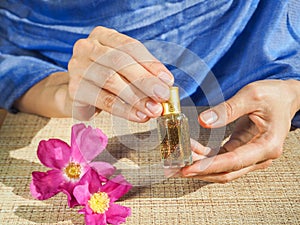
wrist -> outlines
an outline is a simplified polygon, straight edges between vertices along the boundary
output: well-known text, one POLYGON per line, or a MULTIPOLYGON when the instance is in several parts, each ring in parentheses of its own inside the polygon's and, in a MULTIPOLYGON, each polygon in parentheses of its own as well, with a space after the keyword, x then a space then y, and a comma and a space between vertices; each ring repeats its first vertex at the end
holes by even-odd
POLYGON ((35 114, 47 117, 71 117, 71 101, 69 97, 68 90, 68 80, 69 80, 67 72, 58 72, 52 74, 39 82, 33 86, 18 100, 14 104, 16 108, 23 112, 35 114))
POLYGON ((295 115, 300 109, 300 81, 292 79, 288 80, 286 80, 287 84, 288 84, 288 88, 292 94, 292 114, 295 115))

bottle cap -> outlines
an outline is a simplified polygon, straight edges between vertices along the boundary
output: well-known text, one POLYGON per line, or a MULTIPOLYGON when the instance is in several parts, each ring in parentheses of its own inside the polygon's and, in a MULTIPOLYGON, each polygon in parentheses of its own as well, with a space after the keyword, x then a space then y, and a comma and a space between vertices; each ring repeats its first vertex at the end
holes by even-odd
POLYGON ((163 108, 163 115, 175 114, 179 114, 181 111, 180 104, 179 91, 178 87, 170 87, 170 97, 168 101, 163 103, 162 102, 163 108))

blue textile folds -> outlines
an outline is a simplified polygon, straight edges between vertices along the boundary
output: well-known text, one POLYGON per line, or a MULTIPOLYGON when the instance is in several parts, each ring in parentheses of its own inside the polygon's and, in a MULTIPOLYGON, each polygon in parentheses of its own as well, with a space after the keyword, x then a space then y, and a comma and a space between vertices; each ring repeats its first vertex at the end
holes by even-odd
MULTIPOLYGON (((256 80, 269 79, 300 79, 300 3, 296 0, 276 1, 250 0, 246 1, 230 0, 199 0, 177 1, 173 0, 163 1, 104 0, 96 1, 90 0, 40 1, 36 0, 24 1, 7 0, 0 2, 0 106, 12 111, 12 103, 21 96, 33 85, 53 72, 66 70, 67 65, 72 53, 72 45, 80 38, 85 38, 95 26, 103 26, 115 29, 143 42, 154 55, 168 66, 174 75, 176 83, 181 87, 183 102, 198 105, 214 105, 229 98, 245 85, 256 80)), ((300 127, 300 114, 293 119, 293 125, 300 127)))

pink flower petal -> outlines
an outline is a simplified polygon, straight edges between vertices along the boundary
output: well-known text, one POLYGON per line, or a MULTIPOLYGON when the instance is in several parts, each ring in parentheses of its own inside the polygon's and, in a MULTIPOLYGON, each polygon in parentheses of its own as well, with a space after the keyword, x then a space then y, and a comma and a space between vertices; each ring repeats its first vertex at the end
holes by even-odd
POLYGON ((107 212, 106 211, 107 223, 116 225, 119 224, 126 222, 126 218, 131 215, 131 209, 127 207, 115 204, 111 204, 107 212))
POLYGON ((98 192, 101 186, 102 186, 102 182, 99 177, 98 173, 92 168, 90 168, 84 175, 79 182, 78 185, 82 185, 87 183, 89 184, 88 188, 90 193, 94 193, 98 192))
POLYGON ((94 213, 92 209, 90 208, 88 204, 87 203, 85 207, 84 210, 85 208, 85 213, 88 214, 93 214, 94 213))
POLYGON ((63 178, 60 170, 51 170, 50 171, 44 172, 33 172, 32 175, 32 181, 30 185, 30 190, 33 197, 40 200, 44 200, 49 198, 55 195, 60 191, 59 187, 62 182, 63 182, 63 178))
POLYGON ((40 193, 36 190, 36 187, 33 181, 33 179, 30 184, 30 191, 32 196, 36 199, 41 199, 42 198, 40 193))
POLYGON ((85 217, 85 224, 88 225, 107 225, 106 219, 106 215, 104 214, 86 214, 85 217))
POLYGON ((99 175, 101 175, 103 177, 108 178, 112 176, 115 172, 116 168, 112 165, 106 162, 92 162, 88 164, 97 171, 99 175))
POLYGON ((132 185, 126 181, 124 177, 121 175, 119 175, 114 178, 110 180, 102 187, 101 186, 101 191, 106 192, 109 196, 112 202, 116 201, 117 200, 128 192, 132 187, 132 185))
POLYGON ((95 128, 94 130, 91 126, 86 127, 82 122, 81 124, 77 124, 72 127, 71 141, 72 153, 72 157, 79 162, 85 161, 88 162, 92 161, 92 160, 104 150, 108 142, 107 136, 99 129, 95 128))
POLYGON ((56 169, 60 169, 64 167, 69 161, 71 154, 70 146, 68 144, 61 140, 57 139, 49 139, 48 141, 42 140, 39 144, 37 153, 38 157, 42 163, 46 166, 50 168, 56 169))
POLYGON ((68 184, 64 185, 61 189, 62 192, 67 195, 67 199, 68 205, 71 209, 72 208, 79 205, 78 201, 76 199, 73 194, 73 192, 75 185, 73 184, 68 184))
POLYGON ((88 183, 84 183, 86 184, 76 186, 73 191, 74 196, 79 204, 81 205, 85 205, 88 201, 90 199, 91 193, 89 191, 89 185, 88 183))

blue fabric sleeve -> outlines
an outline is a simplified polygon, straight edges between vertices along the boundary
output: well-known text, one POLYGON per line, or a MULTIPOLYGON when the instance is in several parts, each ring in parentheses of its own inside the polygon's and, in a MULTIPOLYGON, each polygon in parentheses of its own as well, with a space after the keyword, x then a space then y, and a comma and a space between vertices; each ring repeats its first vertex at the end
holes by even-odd
MULTIPOLYGON (((300 5, 299 0, 272 1, 262 0, 210 0, 176 1, 172 0, 160 1, 103 0, 99 1, 90 0, 80 1, 65 0, 61 2, 32 0, 33 1, 0 1, 0 106, 12 111, 12 104, 33 85, 53 72, 66 70, 68 62, 71 56, 74 43, 81 38, 86 38, 94 27, 101 26, 112 28, 136 39, 145 44, 149 41, 155 41, 177 45, 191 52, 195 55, 190 57, 185 51, 176 51, 172 48, 167 49, 154 44, 152 48, 147 47, 158 59, 170 66, 176 82, 184 91, 182 98, 190 98, 192 103, 197 106, 214 105, 230 98, 238 91, 246 85, 259 80, 272 79, 293 79, 300 80, 300 5), (215 81, 219 86, 217 91, 206 71, 211 71, 214 75, 215 81), (194 56, 201 58, 205 64, 205 68, 195 63, 194 56)), ((297 113, 292 122, 294 126, 300 127, 300 113, 297 113)))
POLYGON ((28 89, 41 80, 51 74, 58 71, 63 71, 64 69, 39 59, 27 56, 17 56, 4 54, 0 54, 0 107, 5 109, 11 112, 16 112, 16 109, 13 108, 14 101, 21 97, 28 89))
POLYGON ((292 126, 299 128, 300 128, 300 111, 298 111, 294 117, 292 121, 292 126))
MULTIPOLYGON (((289 79, 300 80, 300 17, 298 12, 300 11, 300 5, 299 1, 291 0, 289 1, 261 1, 244 30, 239 36, 231 47, 212 69, 218 80, 221 86, 223 96, 225 100, 233 96, 239 90, 249 83, 259 80, 274 79, 288 80, 289 79)), ((292 120, 292 125, 296 127, 300 127, 300 112, 298 112, 292 120)), ((210 101, 218 104, 218 99, 216 98, 210 101)), ((204 85, 210 86, 209 80, 204 85)), ((214 97, 213 92, 210 96, 214 97)))

